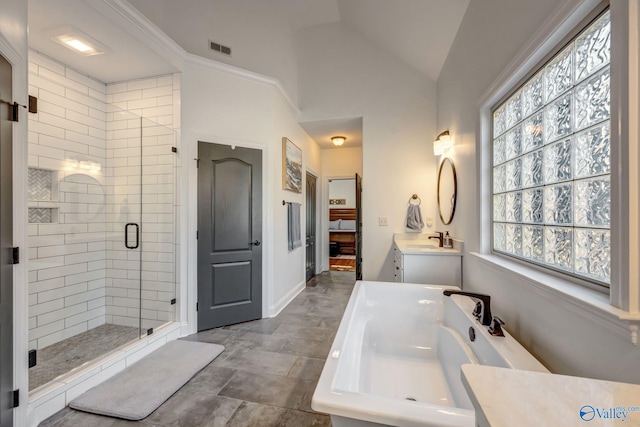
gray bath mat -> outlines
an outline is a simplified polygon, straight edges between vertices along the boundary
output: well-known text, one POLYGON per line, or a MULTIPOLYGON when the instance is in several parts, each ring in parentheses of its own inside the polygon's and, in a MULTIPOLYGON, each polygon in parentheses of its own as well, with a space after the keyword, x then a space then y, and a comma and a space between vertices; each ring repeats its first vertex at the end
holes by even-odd
POLYGON ((81 411, 131 420, 139 420, 145 418, 185 384, 198 372, 218 356, 224 349, 222 345, 182 340, 175 340, 158 349, 103 383, 89 390, 71 402, 70 407, 81 411))

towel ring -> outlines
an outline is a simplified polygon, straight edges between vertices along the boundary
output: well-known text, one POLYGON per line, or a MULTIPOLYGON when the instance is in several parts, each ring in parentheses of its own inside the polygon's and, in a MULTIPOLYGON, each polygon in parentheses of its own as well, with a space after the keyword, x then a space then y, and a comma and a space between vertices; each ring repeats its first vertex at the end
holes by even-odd
POLYGON ((421 200, 417 194, 413 194, 409 200, 408 199, 408 204, 420 205, 421 204, 421 200), (412 200, 417 200, 417 203, 412 203, 412 200))

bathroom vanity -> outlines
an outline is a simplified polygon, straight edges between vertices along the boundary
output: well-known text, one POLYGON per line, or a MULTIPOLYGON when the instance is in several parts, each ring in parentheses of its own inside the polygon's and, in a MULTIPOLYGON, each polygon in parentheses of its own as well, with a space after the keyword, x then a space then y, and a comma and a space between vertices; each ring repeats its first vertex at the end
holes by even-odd
POLYGON ((438 239, 430 240, 426 234, 419 234, 395 233, 393 242, 394 254, 394 281, 399 282, 426 284, 462 286, 462 242, 453 238, 453 249, 438 248, 438 239))

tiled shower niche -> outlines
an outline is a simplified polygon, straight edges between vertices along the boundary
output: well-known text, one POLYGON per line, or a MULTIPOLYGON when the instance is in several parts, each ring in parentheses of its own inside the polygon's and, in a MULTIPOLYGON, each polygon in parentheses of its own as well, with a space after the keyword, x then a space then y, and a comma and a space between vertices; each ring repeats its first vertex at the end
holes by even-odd
POLYGON ((28 216, 28 222, 32 224, 37 224, 58 223, 58 196, 57 171, 35 168, 28 168, 28 197, 29 201, 28 216))

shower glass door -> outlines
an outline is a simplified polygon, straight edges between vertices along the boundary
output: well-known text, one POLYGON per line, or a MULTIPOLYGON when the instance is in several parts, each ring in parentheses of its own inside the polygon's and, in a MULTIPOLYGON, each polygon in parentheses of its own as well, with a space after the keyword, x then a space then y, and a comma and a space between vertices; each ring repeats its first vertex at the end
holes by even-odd
POLYGON ((107 323, 123 337, 138 338, 152 333, 163 325, 174 320, 176 284, 175 263, 175 204, 176 172, 175 133, 172 129, 158 124, 152 120, 137 117, 128 112, 118 112, 115 116, 123 115, 133 129, 122 132, 114 131, 111 138, 112 150, 108 150, 111 178, 110 195, 110 225, 107 270, 107 323))
POLYGON ((105 325, 101 326, 106 330, 104 336, 112 336, 121 339, 123 344, 142 337, 141 313, 142 207, 142 139, 141 118, 135 114, 111 106, 108 118, 106 161, 107 167, 107 211, 106 314, 105 325))
POLYGON ((164 324, 175 320, 176 294, 176 214, 176 176, 177 154, 175 133, 172 129, 158 124, 152 120, 141 119, 141 144, 142 173, 140 190, 142 195, 141 204, 141 234, 140 249, 141 253, 140 272, 141 278, 140 299, 141 303, 140 322, 143 333, 151 332, 164 324))
MULTIPOLYGON (((163 325, 174 320, 176 283, 175 258, 176 153, 171 150, 175 143, 175 134, 173 130, 112 105, 66 88, 67 98, 77 100, 66 107, 91 112, 86 123, 59 120, 61 129, 43 123, 61 110, 42 102, 38 114, 29 114, 29 169, 28 174, 29 210, 29 350, 37 350, 37 364, 29 370, 30 392, 66 375, 69 371, 156 331, 163 325)), ((41 78, 31 85, 42 95, 50 83, 41 78)))

